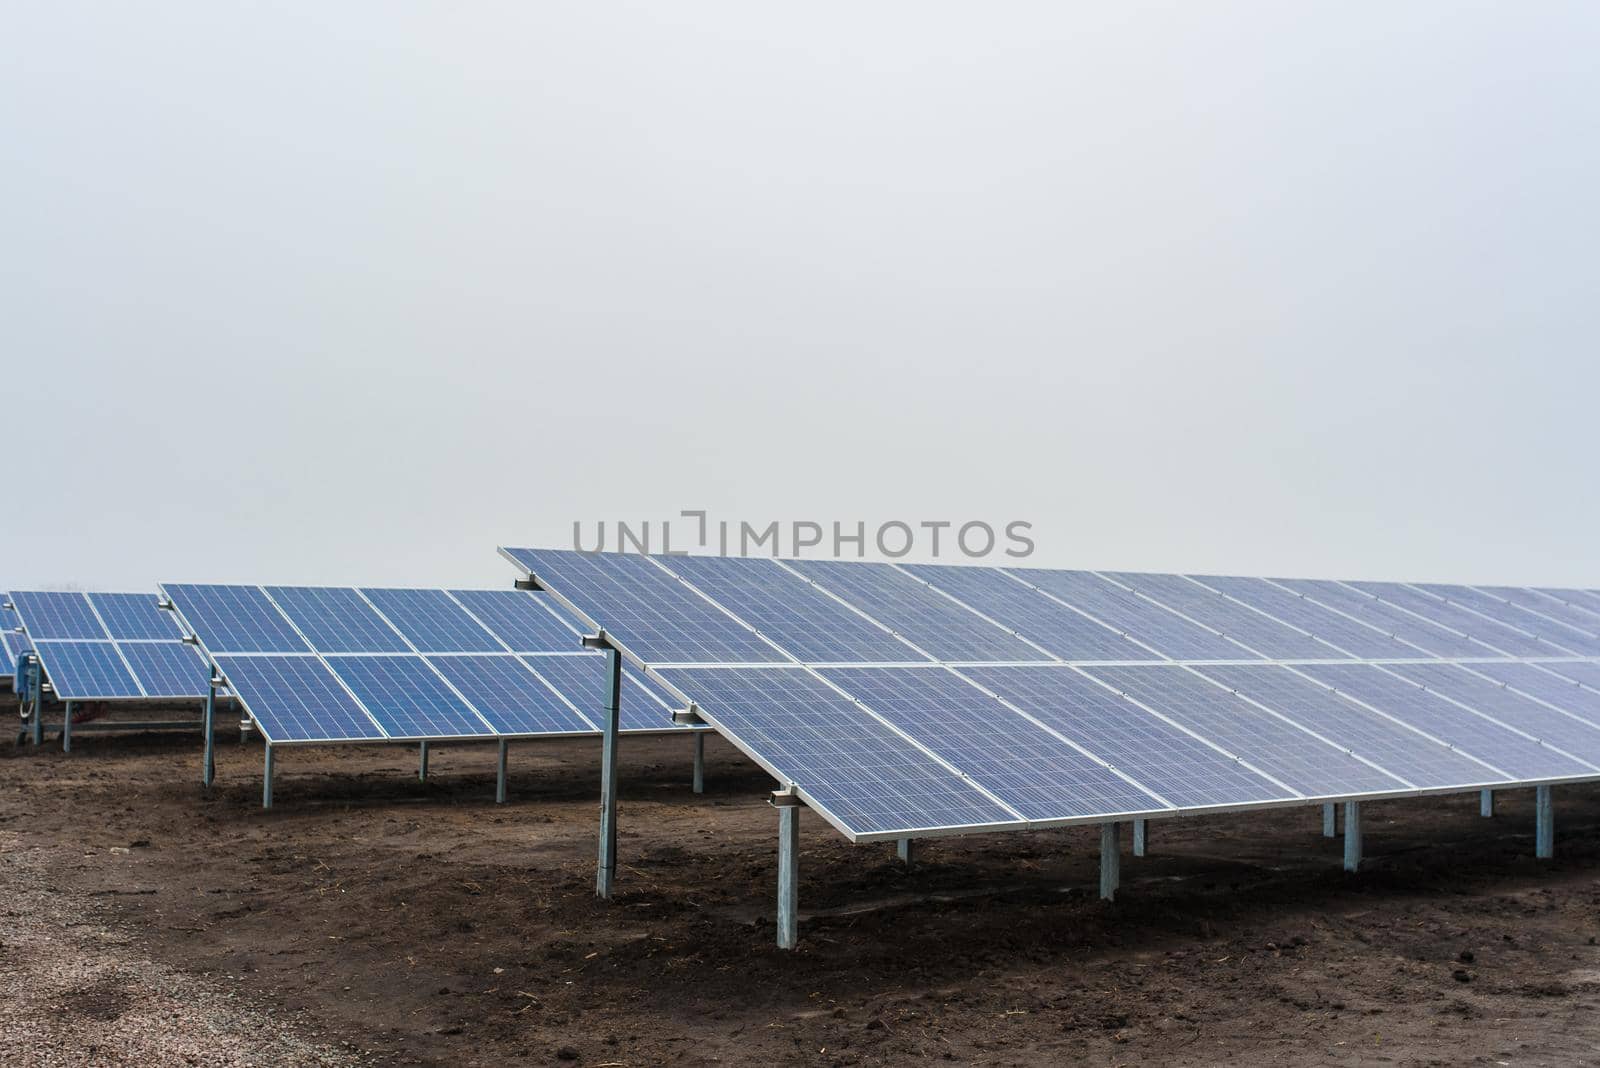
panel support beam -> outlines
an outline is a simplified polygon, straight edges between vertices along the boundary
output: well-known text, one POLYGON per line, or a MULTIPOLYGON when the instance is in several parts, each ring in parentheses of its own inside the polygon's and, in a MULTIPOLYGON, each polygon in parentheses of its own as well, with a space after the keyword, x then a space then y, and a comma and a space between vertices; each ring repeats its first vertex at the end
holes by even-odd
POLYGON ((272 745, 268 742, 264 747, 264 762, 263 795, 262 807, 269 810, 272 806, 272 796, 274 753, 272 745))
POLYGON ((1536 857, 1540 859, 1553 859, 1554 829, 1552 787, 1544 785, 1536 787, 1536 857))
POLYGON ((798 839, 800 806, 796 804, 778 806, 779 836, 778 847, 777 930, 777 944, 780 949, 794 949, 798 941, 798 839))
POLYGON ((1148 834, 1148 820, 1140 818, 1133 821, 1133 855, 1140 858, 1147 856, 1148 834))
MULTIPOLYGON (((608 899, 612 896, 617 862, 617 767, 622 673, 620 652, 607 643, 605 650, 607 661, 607 705, 602 746, 600 836, 596 891, 598 898, 608 899)), ((603 639, 604 631, 595 637, 603 639)))
POLYGON ((692 788, 693 794, 704 794, 704 760, 705 738, 704 731, 697 731, 694 736, 693 743, 693 767, 692 788))
POLYGON ((1345 816, 1344 849, 1344 869, 1349 872, 1358 872, 1362 858, 1362 837, 1360 803, 1353 801, 1344 802, 1345 816))
POLYGON ((421 741, 419 748, 419 763, 418 778, 420 782, 425 782, 428 774, 429 756, 429 742, 421 741))
POLYGON ((1333 838, 1337 836, 1337 803, 1329 802, 1322 805, 1322 833, 1324 837, 1333 838))
POLYGON ((507 769, 508 741, 503 738, 498 741, 496 804, 505 804, 507 796, 507 769))
POLYGON ((1113 900, 1120 883, 1121 823, 1113 821, 1101 824, 1101 832, 1100 899, 1108 901, 1113 900))
POLYGON ((1492 789, 1485 788, 1480 791, 1480 816, 1486 818, 1491 818, 1494 814, 1494 793, 1492 789))
POLYGON ((61 737, 63 752, 71 752, 71 740, 72 720, 75 709, 73 701, 65 701, 64 706, 61 737))

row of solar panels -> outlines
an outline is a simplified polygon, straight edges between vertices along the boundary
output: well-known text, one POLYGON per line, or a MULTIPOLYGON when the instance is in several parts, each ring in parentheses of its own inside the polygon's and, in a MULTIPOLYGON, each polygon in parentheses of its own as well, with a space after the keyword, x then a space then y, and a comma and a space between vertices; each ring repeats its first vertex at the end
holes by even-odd
POLYGON ((918 566, 831 562, 623 556, 509 548, 502 552, 591 626, 603 627, 614 643, 851 838, 1161 815, 1184 811, 1600 778, 1600 615, 1600 596, 1526 590, 918 566))

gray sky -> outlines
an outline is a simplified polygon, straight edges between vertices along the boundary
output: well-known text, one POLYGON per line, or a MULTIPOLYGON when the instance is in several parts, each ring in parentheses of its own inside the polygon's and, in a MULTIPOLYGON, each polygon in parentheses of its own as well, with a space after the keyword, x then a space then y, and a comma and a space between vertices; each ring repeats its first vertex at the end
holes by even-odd
POLYGON ((1600 7, 1592 4, 1038 4, 231 4, 13 4, 0 45, 0 291, 10 507, 0 529, 0 585, 140 589, 164 580, 505 584, 496 543, 568 545, 573 520, 665 518, 692 507, 732 520, 1030 520, 1043 565, 1600 585, 1600 63, 1600 7))

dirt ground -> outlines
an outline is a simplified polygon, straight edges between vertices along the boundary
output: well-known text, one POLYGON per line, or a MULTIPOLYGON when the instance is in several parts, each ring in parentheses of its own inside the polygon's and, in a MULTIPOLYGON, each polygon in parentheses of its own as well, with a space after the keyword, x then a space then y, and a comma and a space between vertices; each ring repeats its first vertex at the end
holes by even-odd
POLYGON ((510 803, 493 804, 493 746, 434 746, 429 782, 417 782, 414 747, 281 750, 272 812, 260 810, 261 745, 223 741, 215 789, 201 788, 195 735, 80 735, 71 754, 0 745, 0 999, 0 1060, 7 1064, 179 1063, 630 1066, 669 1063, 911 1064, 932 1060, 990 1064, 1588 1064, 1600 1057, 1600 788, 1557 790, 1557 860, 1534 861, 1532 791, 1502 793, 1496 819, 1480 819, 1475 795, 1368 805, 1365 871, 1347 876, 1314 808, 1152 823, 1150 857, 1126 858, 1118 901, 1096 900, 1098 833, 1090 829, 930 841, 907 871, 887 845, 852 846, 812 815, 802 815, 801 949, 785 954, 773 946, 776 818, 764 801, 771 781, 717 738, 709 739, 706 794, 692 794, 687 739, 624 739, 619 896, 608 904, 593 898, 598 752, 593 740, 513 745, 510 803))

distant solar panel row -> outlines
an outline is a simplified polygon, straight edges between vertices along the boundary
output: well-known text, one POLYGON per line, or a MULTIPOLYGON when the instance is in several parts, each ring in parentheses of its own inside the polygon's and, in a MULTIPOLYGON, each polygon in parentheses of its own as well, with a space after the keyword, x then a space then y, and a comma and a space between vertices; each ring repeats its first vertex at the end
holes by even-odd
MULTIPOLYGON (((598 733, 602 728, 605 698, 604 655, 580 650, 579 633, 532 594, 516 591, 167 584, 162 590, 231 685, 267 740, 275 744, 338 741, 424 740, 598 733)), ((654 688, 627 674, 621 718, 623 730, 660 732, 685 729, 671 721, 669 702, 654 688)))
POLYGON ((9 595, 18 621, 24 629, 23 637, 34 650, 57 697, 64 700, 199 699, 207 692, 208 672, 197 651, 183 643, 181 631, 153 594, 22 591, 9 595))
POLYGON ((1388 584, 755 559, 653 558, 505 548, 505 555, 705 715, 731 740, 850 835, 876 837, 1326 799, 1342 799, 1600 777, 1600 665, 1583 660, 1593 635, 1577 624, 1591 615, 1600 634, 1600 597, 1588 608, 1576 591, 1519 591, 1522 602, 1552 609, 1518 607, 1506 590, 1388 584))

